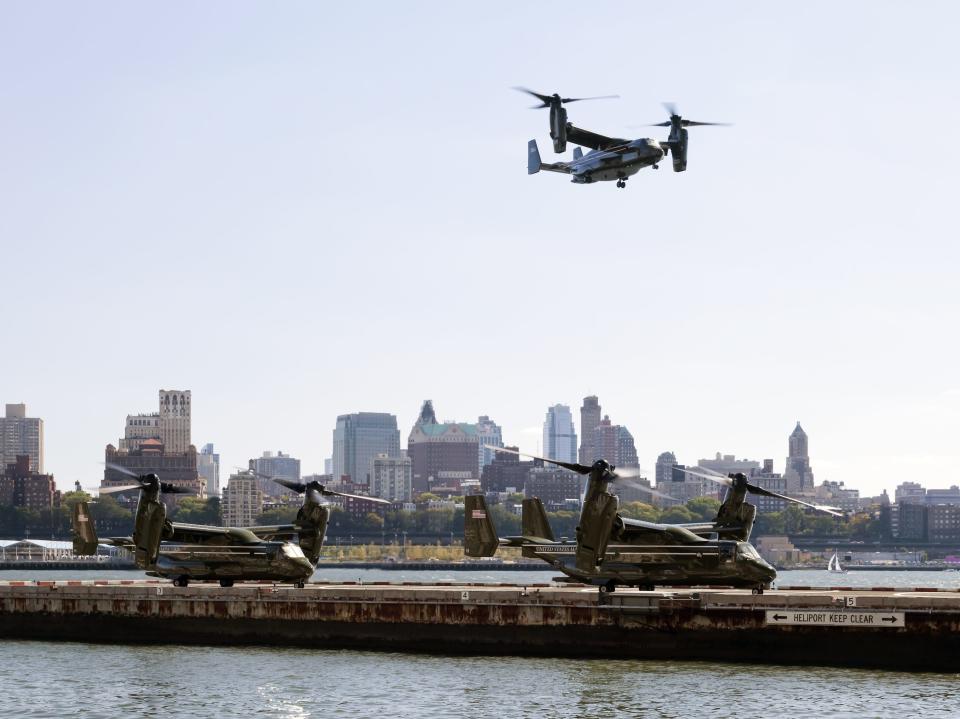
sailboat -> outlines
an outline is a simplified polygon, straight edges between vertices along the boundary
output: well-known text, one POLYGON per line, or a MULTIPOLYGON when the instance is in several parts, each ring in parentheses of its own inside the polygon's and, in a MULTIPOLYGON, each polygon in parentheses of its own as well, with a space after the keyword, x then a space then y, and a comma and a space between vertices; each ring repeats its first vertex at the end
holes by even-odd
POLYGON ((835 551, 833 555, 829 561, 827 571, 835 573, 846 573, 846 570, 841 567, 839 560, 838 553, 835 551))

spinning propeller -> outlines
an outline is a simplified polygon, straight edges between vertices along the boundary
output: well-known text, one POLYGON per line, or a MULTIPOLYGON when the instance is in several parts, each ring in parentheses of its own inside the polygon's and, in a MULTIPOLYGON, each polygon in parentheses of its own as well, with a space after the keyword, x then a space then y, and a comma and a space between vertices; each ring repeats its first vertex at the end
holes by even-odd
POLYGON ((525 87, 515 86, 513 89, 526 93, 538 99, 542 104, 530 107, 533 109, 541 109, 551 107, 554 103, 564 104, 577 101, 619 98, 619 95, 614 95, 598 96, 583 98, 562 98, 556 93, 550 95, 546 95, 535 92, 525 87))
POLYGON ((685 468, 681 469, 684 473, 721 484, 728 487, 732 488, 738 485, 744 487, 746 491, 752 494, 771 497, 794 503, 838 517, 845 516, 840 508, 813 504, 768 490, 750 483, 743 474, 733 474, 726 476, 708 469, 700 467, 695 470, 685 468))
POLYGON ((672 103, 662 103, 670 116, 669 120, 664 122, 651 124, 647 126, 666 127, 670 127, 676 124, 681 127, 700 126, 730 126, 730 123, 702 122, 683 119, 679 114, 676 105, 672 103))
POLYGON ((314 480, 308 483, 297 482, 277 477, 265 477, 299 494, 306 494, 307 497, 318 504, 322 503, 321 496, 334 496, 345 497, 384 504, 391 504, 391 502, 382 498, 365 496, 346 493, 328 489, 322 484, 314 480))
POLYGON ((659 492, 636 481, 642 474, 642 469, 634 467, 617 468, 603 460, 599 460, 590 466, 531 455, 510 449, 491 445, 483 445, 487 448, 497 451, 530 458, 557 465, 582 475, 587 475, 596 469, 604 472, 603 476, 606 481, 617 481, 656 497, 674 501, 680 501, 675 498, 659 492))
POLYGON ((106 462, 105 466, 113 470, 137 479, 138 483, 134 484, 99 489, 99 494, 107 494, 136 489, 142 489, 159 488, 160 492, 166 494, 185 493, 189 493, 189 490, 181 488, 169 483, 161 482, 157 474, 152 473, 150 474, 139 475, 126 467, 112 463, 106 462))

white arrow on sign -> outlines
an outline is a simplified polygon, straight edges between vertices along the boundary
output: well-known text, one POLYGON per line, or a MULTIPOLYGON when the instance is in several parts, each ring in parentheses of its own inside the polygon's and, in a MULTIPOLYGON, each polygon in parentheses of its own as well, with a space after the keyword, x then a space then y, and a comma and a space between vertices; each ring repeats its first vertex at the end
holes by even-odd
POLYGON ((881 628, 896 628, 903 627, 905 623, 905 614, 901 612, 860 612, 813 610, 785 609, 781 610, 766 610, 765 625, 831 626, 842 627, 881 628))

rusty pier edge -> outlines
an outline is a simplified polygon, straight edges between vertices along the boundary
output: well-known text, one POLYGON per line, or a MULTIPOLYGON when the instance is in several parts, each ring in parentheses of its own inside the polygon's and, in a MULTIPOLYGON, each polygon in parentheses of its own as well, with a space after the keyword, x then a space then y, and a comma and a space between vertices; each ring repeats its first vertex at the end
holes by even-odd
POLYGON ((128 581, 118 582, 0 582, 0 638, 120 643, 160 643, 226 645, 266 645, 468 654, 635 658, 850 666, 954 672, 960 670, 960 593, 942 591, 821 589, 771 591, 759 596, 737 590, 620 591, 602 598, 593 588, 456 585, 309 585, 306 589, 258 584, 240 585, 230 588, 197 584, 178 589, 165 582, 128 581), (897 618, 893 626, 782 626, 770 624, 770 615, 784 616, 801 611, 808 617, 834 617, 848 613, 897 618))

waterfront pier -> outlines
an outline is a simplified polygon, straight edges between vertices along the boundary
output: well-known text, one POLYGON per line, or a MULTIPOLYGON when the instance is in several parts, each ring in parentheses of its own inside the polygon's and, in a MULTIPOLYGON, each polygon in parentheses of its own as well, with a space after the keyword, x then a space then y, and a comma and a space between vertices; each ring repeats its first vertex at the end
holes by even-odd
POLYGON ((303 589, 266 583, 237 585, 230 588, 198 583, 180 589, 160 580, 0 582, 0 637, 9 638, 127 643, 298 645, 311 647, 458 653, 694 660, 856 666, 945 671, 960 671, 960 592, 930 589, 888 589, 800 588, 773 590, 761 595, 731 589, 621 590, 607 596, 587 586, 442 584, 311 584, 303 589))

